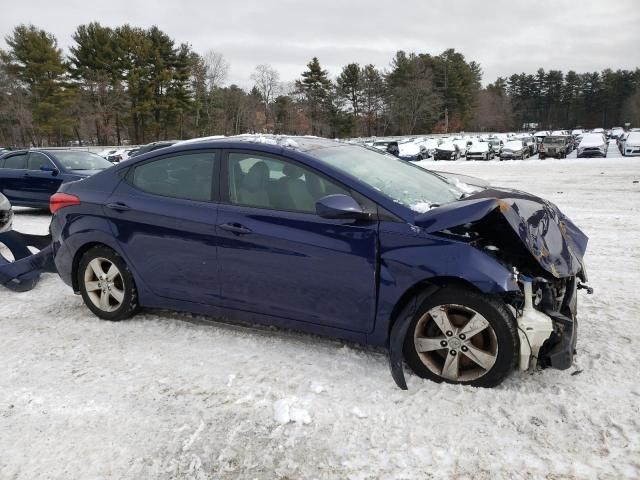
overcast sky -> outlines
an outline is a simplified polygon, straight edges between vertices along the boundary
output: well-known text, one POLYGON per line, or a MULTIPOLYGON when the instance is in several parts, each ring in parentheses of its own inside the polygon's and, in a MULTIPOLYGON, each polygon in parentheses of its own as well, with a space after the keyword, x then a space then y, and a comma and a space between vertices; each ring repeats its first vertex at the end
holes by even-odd
POLYGON ((334 77, 346 63, 372 63, 381 68, 387 68, 394 53, 400 50, 437 54, 450 47, 462 52, 468 60, 476 60, 483 67, 485 84, 515 72, 535 72, 537 68, 588 71, 623 68, 631 69, 640 66, 640 2, 633 0, 545 0, 541 1, 509 0, 455 0, 377 1, 325 0, 313 2, 298 0, 269 1, 161 0, 113 0, 94 2, 87 0, 1 0, 0 33, 2 40, 19 23, 31 23, 55 34, 61 47, 66 50, 72 42, 71 36, 77 25, 94 21, 113 27, 127 23, 145 28, 156 24, 178 43, 187 42, 199 53, 212 49, 223 53, 230 66, 228 82, 250 87, 249 76, 257 64, 266 63, 276 68, 284 81, 297 79, 311 57, 317 56, 334 77))

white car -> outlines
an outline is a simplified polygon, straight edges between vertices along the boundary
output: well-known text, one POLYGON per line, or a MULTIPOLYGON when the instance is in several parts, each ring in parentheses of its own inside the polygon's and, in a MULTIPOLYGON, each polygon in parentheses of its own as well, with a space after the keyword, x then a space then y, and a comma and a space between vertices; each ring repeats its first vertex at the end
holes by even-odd
POLYGON ((600 133, 604 134, 605 132, 606 131, 602 128, 596 128, 592 129, 591 133, 600 133))
POLYGON ((606 158, 608 149, 608 141, 604 133, 595 133, 591 132, 584 135, 578 146, 577 153, 578 158, 599 156, 606 158))
POLYGON ((106 159, 109 155, 113 155, 117 150, 118 149, 107 149, 98 153, 98 155, 106 159))
POLYGON ((640 132, 631 132, 626 139, 624 143, 622 152, 623 156, 640 156, 640 132))
POLYGON ((625 133, 625 130, 621 127, 613 127, 610 132, 609 137, 614 139, 618 139, 619 137, 625 133))
POLYGON ((571 131, 571 134, 575 136, 580 135, 582 135, 586 132, 582 129, 575 129, 571 131))

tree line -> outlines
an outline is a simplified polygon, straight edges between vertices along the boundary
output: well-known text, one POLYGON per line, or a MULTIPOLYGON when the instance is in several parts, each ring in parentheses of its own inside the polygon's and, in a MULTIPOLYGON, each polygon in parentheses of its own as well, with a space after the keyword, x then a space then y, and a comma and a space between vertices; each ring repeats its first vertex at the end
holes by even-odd
POLYGON ((258 64, 250 78, 253 87, 248 91, 227 82, 229 64, 221 52, 209 51, 199 54, 188 43, 178 43, 156 26, 146 29, 127 25, 111 28, 95 22, 78 26, 72 36, 73 44, 65 55, 52 34, 32 25, 19 25, 5 38, 6 48, 0 51, 0 145, 53 146, 96 144, 140 144, 158 140, 245 133, 308 134, 331 137, 378 136, 471 130, 520 130, 528 122, 552 127, 603 126, 628 122, 640 124, 640 69, 583 73, 539 70, 536 75, 516 74, 482 88, 482 67, 451 48, 438 55, 398 51, 384 71, 372 65, 346 64, 336 78, 331 78, 316 56, 310 60, 295 82, 282 82, 278 71, 268 64, 258 64))

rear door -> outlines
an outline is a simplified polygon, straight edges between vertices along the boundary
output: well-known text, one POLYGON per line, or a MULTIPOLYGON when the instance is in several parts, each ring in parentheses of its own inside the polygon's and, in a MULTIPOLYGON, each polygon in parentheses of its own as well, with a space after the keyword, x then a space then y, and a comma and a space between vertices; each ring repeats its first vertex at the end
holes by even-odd
POLYGON ((49 157, 42 153, 38 152, 30 152, 27 161, 27 170, 23 177, 23 189, 24 195, 34 202, 45 203, 49 202, 49 197, 57 191, 62 181, 59 170, 49 157), (54 171, 43 171, 40 167, 47 167, 54 171))
POLYGON ((130 168, 126 176, 106 202, 105 213, 111 219, 116 237, 133 268, 152 292, 163 297, 200 303, 215 304, 219 298, 219 288, 215 229, 217 213, 217 188, 219 184, 219 157, 215 151, 200 151, 173 153, 145 161, 130 168))
POLYGON ((3 167, 0 171, 0 190, 13 204, 23 203, 25 200, 25 195, 23 191, 23 184, 24 176, 27 172, 27 160, 28 152, 16 152, 18 153, 9 154, 5 157, 3 167))
POLYGON ((324 196, 337 193, 352 194, 343 187, 319 173, 289 159, 253 152, 229 151, 223 163, 222 178, 222 202, 218 213, 217 230, 220 241, 218 253, 223 304, 233 308, 359 332, 370 332, 373 327, 376 305, 377 221, 329 220, 315 215, 315 201, 324 196))

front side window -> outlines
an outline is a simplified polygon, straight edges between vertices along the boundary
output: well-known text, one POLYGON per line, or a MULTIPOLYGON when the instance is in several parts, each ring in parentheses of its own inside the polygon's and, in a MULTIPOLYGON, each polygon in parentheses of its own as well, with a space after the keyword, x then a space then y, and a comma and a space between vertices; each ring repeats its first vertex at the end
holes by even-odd
POLYGON ((134 168, 130 182, 139 189, 145 192, 168 197, 199 201, 212 201, 212 185, 214 170, 215 154, 209 152, 168 157, 142 164, 134 168))
POLYGON ((13 155, 5 159, 4 168, 11 169, 26 169, 26 160, 27 156, 26 152, 21 154, 13 155))
POLYGON ((40 153, 30 153, 28 160, 28 170, 39 170, 43 166, 47 167, 54 168, 54 166, 48 158, 44 155, 40 153))
POLYGON ((350 195, 348 191, 307 168, 291 162, 258 154, 240 153, 230 153, 228 166, 229 176, 229 201, 233 204, 253 207, 309 213, 315 213, 315 202, 325 196, 333 194, 343 194, 350 195))

